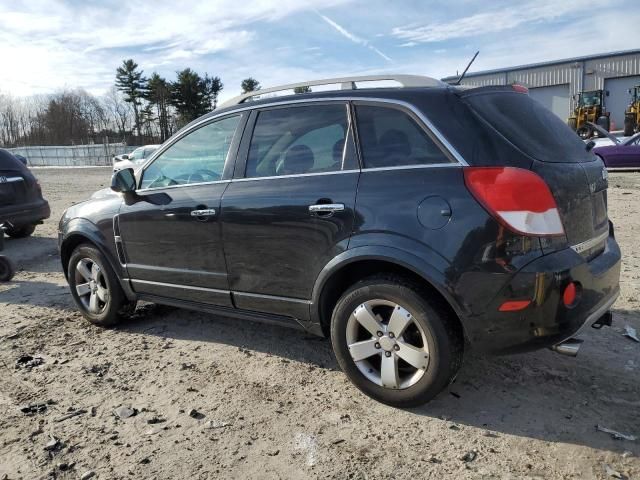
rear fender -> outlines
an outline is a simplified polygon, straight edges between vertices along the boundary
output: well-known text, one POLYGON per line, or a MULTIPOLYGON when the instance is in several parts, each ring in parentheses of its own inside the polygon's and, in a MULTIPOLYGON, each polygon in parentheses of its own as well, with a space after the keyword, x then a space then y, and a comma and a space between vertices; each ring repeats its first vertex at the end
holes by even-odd
POLYGON ((310 315, 312 323, 321 324, 321 318, 321 297, 323 290, 333 275, 339 274, 340 270, 351 263, 366 260, 375 260, 382 261, 402 267, 418 275, 438 291, 449 304, 462 321, 467 314, 462 305, 447 287, 446 274, 435 267, 425 260, 412 253, 394 247, 377 245, 379 246, 364 246, 352 248, 339 255, 326 265, 317 278, 313 289, 310 315))

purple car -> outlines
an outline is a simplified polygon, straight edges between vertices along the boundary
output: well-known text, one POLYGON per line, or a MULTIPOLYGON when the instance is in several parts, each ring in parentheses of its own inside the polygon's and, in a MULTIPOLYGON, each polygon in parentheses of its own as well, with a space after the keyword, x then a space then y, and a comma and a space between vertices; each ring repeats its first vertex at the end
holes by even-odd
POLYGON ((606 166, 607 170, 640 170, 640 133, 622 141, 618 138, 606 132, 606 136, 611 139, 614 144, 600 147, 593 148, 593 152, 601 158, 606 166))

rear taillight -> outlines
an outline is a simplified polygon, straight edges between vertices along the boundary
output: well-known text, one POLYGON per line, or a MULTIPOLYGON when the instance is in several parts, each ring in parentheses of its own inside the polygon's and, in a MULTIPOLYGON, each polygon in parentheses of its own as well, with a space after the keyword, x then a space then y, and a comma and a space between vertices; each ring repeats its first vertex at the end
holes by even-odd
POLYGON ((517 84, 513 84, 512 87, 513 90, 519 93, 527 94, 529 93, 529 89, 526 87, 522 85, 517 84))
POLYGON ((465 183, 472 194, 489 212, 493 216, 506 227, 517 233, 533 236, 549 236, 564 235, 564 230, 555 200, 548 186, 541 177, 531 171, 518 168, 504 167, 466 167, 464 171, 465 183))

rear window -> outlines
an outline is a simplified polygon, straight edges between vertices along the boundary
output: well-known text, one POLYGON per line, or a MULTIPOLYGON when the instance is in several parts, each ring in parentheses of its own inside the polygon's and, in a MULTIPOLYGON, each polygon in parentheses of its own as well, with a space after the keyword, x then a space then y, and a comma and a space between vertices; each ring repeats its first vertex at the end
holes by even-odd
POLYGON ((586 150, 584 142, 557 116, 545 107, 528 96, 521 93, 505 91, 498 92, 470 92, 462 95, 463 100, 472 108, 475 113, 489 124, 511 143, 528 156, 543 162, 586 162, 594 160, 594 156, 586 150))
POLYGON ((10 171, 25 171, 26 169, 23 163, 18 160, 15 156, 8 151, 4 149, 0 149, 0 170, 10 171))

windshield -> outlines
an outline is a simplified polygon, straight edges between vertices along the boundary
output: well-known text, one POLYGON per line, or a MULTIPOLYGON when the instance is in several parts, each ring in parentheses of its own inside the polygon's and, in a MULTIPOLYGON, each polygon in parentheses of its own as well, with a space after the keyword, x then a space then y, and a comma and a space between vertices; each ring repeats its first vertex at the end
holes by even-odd
POLYGON ((626 146, 640 146, 640 132, 639 132, 624 142, 625 147, 626 146))
POLYGON ((137 160, 143 158, 144 147, 140 147, 135 150, 129 155, 129 160, 137 160))
POLYGON ((601 96, 599 91, 595 91, 591 92, 585 92, 581 94, 580 99, 580 106, 599 106, 601 103, 601 96))

